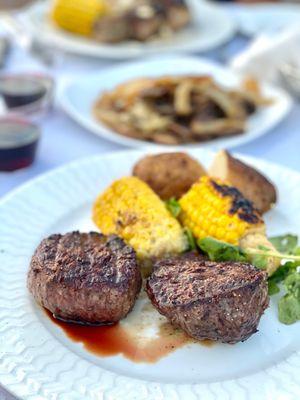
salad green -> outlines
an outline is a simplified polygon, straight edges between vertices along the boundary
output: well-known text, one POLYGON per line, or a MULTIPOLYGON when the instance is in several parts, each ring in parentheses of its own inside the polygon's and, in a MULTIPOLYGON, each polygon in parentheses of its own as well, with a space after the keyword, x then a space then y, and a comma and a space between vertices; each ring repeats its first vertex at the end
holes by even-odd
POLYGON ((173 197, 166 201, 165 202, 166 206, 169 211, 173 216, 173 217, 177 218, 179 215, 181 211, 181 207, 178 201, 173 197))
POLYGON ((240 247, 229 244, 210 237, 206 237, 197 241, 198 247, 205 253, 206 253, 211 261, 236 261, 247 262, 247 256, 240 247))
POLYGON ((298 242, 298 237, 295 235, 289 234, 285 234, 287 235, 277 236, 269 238, 270 241, 278 251, 284 253, 293 254, 293 253, 297 246, 298 242))
POLYGON ((203 252, 207 254, 210 260, 215 261, 233 261, 250 262, 259 268, 264 269, 266 265, 266 260, 268 256, 275 256, 285 260, 283 263, 268 280, 269 294, 273 295, 280 292, 280 288, 279 284, 282 283, 285 290, 285 295, 279 300, 278 307, 278 316, 280 321, 285 324, 292 324, 300 319, 300 272, 296 271, 300 264, 300 254, 297 236, 288 234, 284 236, 279 236, 269 239, 280 253, 279 255, 260 245, 257 249, 242 249, 238 246, 236 246, 208 237, 202 239, 197 241, 197 245, 203 252))
POLYGON ((189 228, 185 227, 184 228, 184 234, 186 235, 188 243, 188 247, 187 251, 191 251, 196 250, 197 246, 196 241, 193 235, 191 230, 189 228))

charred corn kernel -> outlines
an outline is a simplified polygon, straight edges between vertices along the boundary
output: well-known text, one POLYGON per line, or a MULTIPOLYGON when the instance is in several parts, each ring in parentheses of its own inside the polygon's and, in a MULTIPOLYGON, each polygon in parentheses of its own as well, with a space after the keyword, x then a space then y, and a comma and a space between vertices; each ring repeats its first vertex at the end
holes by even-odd
POLYGON ((107 12, 107 6, 104 0, 55 0, 53 6, 51 16, 53 21, 60 27, 71 32, 83 35, 90 36, 92 33, 93 27, 96 20, 107 12))
POLYGON ((179 223, 169 212, 163 203, 147 184, 135 177, 126 177, 116 181, 96 199, 93 209, 93 220, 95 223, 104 234, 115 234, 121 237, 136 250, 137 254, 140 259, 149 259, 182 252, 187 248, 187 240, 179 223))
POLYGON ((249 201, 243 198, 240 192, 236 189, 219 181, 205 176, 200 179, 179 201, 181 208, 180 219, 183 225, 191 229, 195 236, 200 239, 205 237, 210 236, 222 241, 237 245, 241 237, 245 235, 248 230, 259 227, 264 229, 264 224, 260 216, 249 201))
MULTIPOLYGON (((219 180, 204 176, 197 182, 190 189, 179 201, 181 208, 181 212, 179 217, 183 225, 190 228, 196 238, 201 239, 209 236, 219 240, 246 248, 258 248, 262 246, 272 251, 276 251, 272 244, 267 240, 266 236, 265 225, 259 213, 253 206, 251 202, 244 198, 240 192, 235 188, 219 180)), ((269 274, 272 274, 280 264, 280 260, 275 257, 268 257, 267 270, 269 274)))

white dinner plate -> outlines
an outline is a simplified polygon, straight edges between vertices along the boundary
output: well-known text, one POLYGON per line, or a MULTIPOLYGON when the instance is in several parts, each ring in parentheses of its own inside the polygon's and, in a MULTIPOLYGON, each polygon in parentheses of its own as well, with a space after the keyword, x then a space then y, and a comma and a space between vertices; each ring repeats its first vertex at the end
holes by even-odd
POLYGON ((235 28, 232 20, 229 16, 227 12, 217 5, 210 4, 200 0, 188 0, 188 4, 191 10, 192 18, 192 22, 190 26, 174 34, 172 38, 161 40, 157 40, 145 43, 129 41, 117 44, 102 44, 80 36, 72 34, 58 28, 50 21, 49 17, 50 3, 46 1, 38 3, 27 10, 22 17, 21 20, 26 29, 38 40, 48 46, 60 49, 64 51, 86 56, 114 59, 125 59, 144 56, 156 53, 171 52, 202 52, 218 46, 229 40, 233 35, 235 28))
MULTIPOLYGON (((140 151, 124 151, 77 161, 39 177, 16 190, 1 201, 0 208, 0 383, 8 390, 25 400, 208 400, 222 399, 227 400, 298 400, 300 396, 300 357, 299 322, 289 326, 279 323, 277 313, 278 295, 271 298, 271 303, 261 319, 258 332, 246 341, 235 345, 216 344, 210 348, 200 344, 188 344, 153 364, 132 362, 122 356, 100 357, 88 352, 81 344, 71 341, 58 326, 53 323, 32 299, 26 287, 26 276, 33 251, 41 240, 49 234, 74 230, 88 231, 96 228, 91 222, 91 208, 95 197, 115 179, 130 173, 135 162, 146 154, 140 151)), ((279 194, 279 203, 266 217, 268 233, 272 235, 289 232, 300 234, 300 174, 279 166, 255 159, 246 158, 250 163, 262 171, 276 183, 279 194)), ((189 152, 206 166, 210 164, 213 154, 203 149, 189 152)), ((137 313, 140 300, 126 321, 137 313)), ((153 310, 153 316, 160 314, 153 310)))
MULTIPOLYGON (((94 102, 100 94, 112 89, 118 84, 134 78, 168 75, 193 74, 208 74, 214 77, 218 83, 230 88, 238 86, 242 78, 238 77, 236 73, 212 62, 198 58, 185 56, 169 56, 128 63, 121 66, 103 70, 97 74, 75 79, 65 84, 59 94, 60 103, 68 115, 88 130, 99 136, 122 145, 133 147, 175 147, 173 146, 157 144, 123 136, 115 132, 94 118, 91 111, 94 102)), ((230 137, 216 139, 196 144, 185 144, 186 147, 201 147, 217 149, 234 147, 253 140, 266 133, 280 122, 288 113, 291 107, 291 100, 288 94, 279 88, 263 85, 262 89, 264 94, 274 99, 273 105, 262 108, 249 118, 246 131, 242 134, 230 137)))

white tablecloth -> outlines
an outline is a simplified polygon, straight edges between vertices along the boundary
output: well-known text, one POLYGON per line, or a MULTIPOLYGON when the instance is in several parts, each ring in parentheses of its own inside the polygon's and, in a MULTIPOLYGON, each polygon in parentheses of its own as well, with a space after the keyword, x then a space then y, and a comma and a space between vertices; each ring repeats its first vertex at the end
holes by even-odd
MULTIPOLYGON (((34 177, 60 165, 79 158, 125 148, 101 139, 88 132, 69 119, 59 108, 55 107, 52 111, 41 120, 42 137, 35 163, 29 168, 11 173, 0 173, 0 197, 16 187, 34 177)), ((235 148, 235 151, 263 158, 296 169, 300 171, 300 104, 295 104, 289 116, 276 128, 261 138, 251 143, 235 148)), ((60 56, 54 67, 47 69, 20 50, 15 48, 10 56, 4 71, 46 71, 52 74, 58 82, 68 77, 95 72, 101 73, 101 69, 113 65, 108 62, 92 60, 85 60, 72 56, 60 56)), ((226 47, 226 56, 235 53, 246 43, 236 39, 231 45, 226 47)), ((224 58, 224 48, 207 54, 207 56, 218 60, 224 58)), ((13 400, 13 397, 0 388, 0 400, 13 400)))

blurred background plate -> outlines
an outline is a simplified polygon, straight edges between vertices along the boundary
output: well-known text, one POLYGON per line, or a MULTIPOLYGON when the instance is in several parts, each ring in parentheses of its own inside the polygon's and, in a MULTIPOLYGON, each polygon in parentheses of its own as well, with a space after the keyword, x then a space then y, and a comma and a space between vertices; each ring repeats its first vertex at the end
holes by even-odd
POLYGON ((193 19, 191 26, 175 34, 172 38, 164 40, 157 40, 147 43, 131 42, 127 42, 115 44, 104 44, 63 31, 53 25, 48 17, 50 6, 50 2, 37 3, 26 11, 21 17, 21 21, 26 29, 43 44, 64 51, 86 56, 114 59, 125 59, 166 52, 170 53, 175 52, 203 52, 218 46, 229 40, 233 36, 235 29, 233 21, 222 7, 197 0, 188 0, 187 2, 192 11, 193 19))
MULTIPOLYGON (((123 136, 113 131, 96 120, 92 115, 92 106, 97 97, 102 93, 113 88, 118 84, 137 77, 145 77, 180 74, 207 74, 213 76, 219 84, 229 87, 235 87, 239 85, 240 79, 236 73, 224 67, 202 59, 190 57, 179 57, 173 56, 149 59, 145 61, 126 63, 119 67, 111 68, 96 74, 85 77, 75 79, 66 83, 60 88, 59 99, 62 107, 69 116, 91 132, 101 137, 119 144, 131 147, 163 147, 171 148, 175 146, 152 143, 123 136)), ((248 128, 244 133, 239 135, 207 141, 196 144, 185 144, 186 147, 201 147, 217 149, 229 148, 243 144, 263 135, 281 121, 287 115, 291 108, 291 100, 288 94, 279 88, 263 85, 262 90, 265 95, 275 100, 270 106, 258 111, 248 119, 248 128)))

